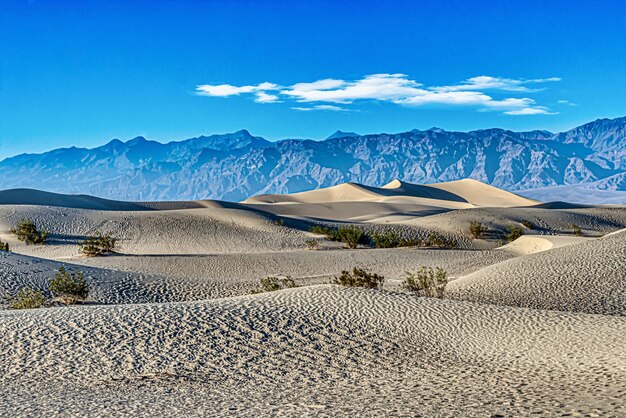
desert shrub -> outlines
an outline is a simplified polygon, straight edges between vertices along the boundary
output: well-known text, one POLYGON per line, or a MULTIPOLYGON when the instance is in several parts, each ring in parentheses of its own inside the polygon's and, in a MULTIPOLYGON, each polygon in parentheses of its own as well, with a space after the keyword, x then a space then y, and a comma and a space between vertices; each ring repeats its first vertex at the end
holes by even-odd
POLYGON ((80 252, 84 255, 91 257, 114 252, 116 247, 117 239, 111 236, 111 234, 103 234, 98 231, 95 236, 91 236, 86 239, 80 246, 80 252))
POLYGON ((49 282, 49 288, 50 292, 57 296, 64 304, 74 304, 87 298, 89 291, 89 286, 82 272, 70 273, 63 267, 61 267, 58 272, 49 282))
POLYGON ((572 229, 572 233, 576 236, 581 236, 583 235, 582 230, 579 226, 575 224, 571 224, 570 227, 572 229))
POLYGON ((309 231, 316 234, 324 235, 328 238, 333 241, 337 241, 341 240, 338 234, 338 229, 322 225, 314 225, 310 227, 309 231))
POLYGON ((426 245, 430 247, 451 248, 457 248, 459 244, 457 240, 443 236, 439 234, 435 233, 431 233, 426 243, 426 245))
POLYGON ((27 245, 36 244, 44 244, 48 236, 47 231, 43 230, 39 230, 34 222, 29 218, 24 218, 17 222, 14 228, 11 229, 11 233, 15 234, 20 241, 24 241, 27 245))
POLYGON ((523 231, 520 227, 510 226, 506 238, 508 242, 511 242, 519 238, 523 235, 523 231))
POLYGON ((442 298, 444 293, 445 287, 448 283, 447 272, 443 269, 439 267, 434 268, 430 267, 422 266, 416 273, 406 272, 406 276, 404 280, 403 285, 406 289, 426 297, 435 297, 442 298))
POLYGON ((376 248, 390 248, 405 247, 422 246, 426 244, 422 240, 411 238, 403 238, 398 234, 392 230, 388 230, 383 233, 373 232, 370 236, 371 240, 373 244, 376 248))
POLYGON ((0 251, 2 251, 9 252, 10 250, 9 244, 4 242, 0 240, 0 251))
POLYGON ((398 234, 391 230, 388 230, 383 233, 374 232, 370 235, 374 244, 377 248, 394 248, 399 246, 402 240, 398 234))
POLYGON ((312 250, 317 250, 319 246, 319 241, 317 240, 311 239, 305 241, 305 246, 306 244, 307 249, 312 250))
POLYGON ((339 227, 337 232, 340 240, 345 243, 348 248, 355 249, 360 244, 367 244, 368 238, 361 230, 361 229, 353 225, 339 227))
POLYGON ((15 298, 11 301, 10 306, 11 309, 32 309, 39 308, 45 305, 46 301, 40 292, 27 287, 20 289, 15 298))
POLYGON ((475 220, 471 220, 470 223, 469 229, 470 233, 474 239, 478 239, 482 237, 487 231, 487 228, 481 223, 475 220))
POLYGON ((531 222, 527 220, 525 220, 520 223, 526 228, 531 230, 534 229, 535 229, 535 225, 531 222))
POLYGON ((382 289, 384 281, 384 276, 368 272, 367 270, 356 267, 354 267, 351 272, 347 270, 343 270, 340 276, 334 278, 333 283, 353 287, 361 287, 373 289, 382 289))
POLYGON ((284 226, 284 220, 282 219, 276 219, 272 221, 272 225, 273 224, 277 226, 284 226))
POLYGON ((260 280, 258 287, 255 289, 255 293, 270 292, 288 288, 298 287, 292 277, 288 276, 284 278, 281 278, 273 276, 269 276, 260 280))

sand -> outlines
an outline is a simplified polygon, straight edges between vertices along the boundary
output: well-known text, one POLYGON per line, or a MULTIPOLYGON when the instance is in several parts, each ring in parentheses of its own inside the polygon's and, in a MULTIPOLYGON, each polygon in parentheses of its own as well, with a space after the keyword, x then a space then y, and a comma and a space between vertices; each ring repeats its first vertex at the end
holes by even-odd
POLYGON ((194 415, 229 416, 355 416, 450 416, 591 414, 616 416, 624 414, 626 363, 623 353, 624 318, 541 311, 420 298, 386 292, 344 289, 326 285, 215 301, 103 307, 63 308, 7 313, 0 316, 0 346, 3 411, 18 415, 101 415, 173 416, 194 415))
POLYGON ((447 288, 448 296, 460 299, 515 306, 616 315, 626 315, 626 230, 604 237, 507 260, 488 267, 451 282, 447 288))
POLYGON ((626 332, 626 209, 538 202, 470 180, 430 185, 414 185, 396 181, 380 188, 354 184, 285 196, 261 195, 240 203, 213 201, 173 202, 119 202, 34 191, 0 191, 0 239, 11 244, 12 253, 0 253, 0 298, 5 299, 26 285, 46 292, 47 282, 61 266, 85 272, 92 292, 84 305, 13 311, 0 304, 0 415, 15 416, 469 416, 624 416, 626 365, 623 349, 626 332), (346 250, 343 245, 307 232, 311 222, 354 224, 365 230, 393 230, 407 236, 423 238, 434 232, 459 241, 459 249, 394 248, 346 250), (445 299, 418 298, 401 287, 404 274, 422 266, 445 267, 450 277, 445 299), (361 266, 388 278, 382 291, 344 288, 327 283, 341 270, 361 266), (120 237, 118 254, 86 259, 79 254, 78 243, 98 230, 120 237), (51 232, 49 245, 26 246, 9 233, 10 226, 26 215, 51 232), (251 295, 260 279, 269 275, 292 276, 300 288, 251 295), (491 230, 483 239, 471 239, 468 229, 470 220, 480 220, 491 230), (511 226, 523 227, 524 237, 503 246, 504 231, 511 226), (306 240, 318 240, 318 250, 307 250, 306 240), (575 236, 572 224, 580 226, 584 237, 575 236))

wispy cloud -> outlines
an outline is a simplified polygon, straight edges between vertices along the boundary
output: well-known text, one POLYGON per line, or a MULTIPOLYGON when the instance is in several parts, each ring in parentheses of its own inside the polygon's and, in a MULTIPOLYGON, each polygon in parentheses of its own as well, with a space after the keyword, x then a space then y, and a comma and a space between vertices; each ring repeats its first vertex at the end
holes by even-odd
POLYGON ((348 111, 348 109, 341 107, 333 105, 314 105, 316 106, 308 107, 292 107, 292 109, 300 111, 314 111, 318 110, 325 111, 348 111))
POLYGON ((212 85, 208 84, 198 85, 195 90, 198 95, 220 97, 229 97, 242 94, 253 94, 257 103, 275 103, 283 101, 291 101, 299 103, 318 103, 312 106, 296 106, 291 109, 302 111, 324 110, 329 111, 347 111, 346 106, 363 101, 372 101, 387 102, 407 106, 441 105, 456 106, 473 106, 485 111, 498 111, 510 115, 555 114, 548 107, 537 104, 535 100, 529 97, 496 97, 503 94, 533 93, 543 89, 532 87, 561 80, 556 77, 537 79, 517 79, 483 76, 473 77, 456 84, 445 86, 427 86, 410 79, 406 74, 371 74, 358 80, 350 81, 339 79, 324 79, 311 82, 296 83, 286 88, 273 83, 265 82, 257 85, 235 86, 227 84, 212 85))

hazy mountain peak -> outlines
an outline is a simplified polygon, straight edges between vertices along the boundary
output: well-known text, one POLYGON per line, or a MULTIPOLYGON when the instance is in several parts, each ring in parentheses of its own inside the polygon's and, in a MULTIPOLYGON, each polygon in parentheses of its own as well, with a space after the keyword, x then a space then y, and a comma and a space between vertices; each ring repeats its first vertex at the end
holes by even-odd
POLYGON ((333 139, 337 139, 349 137, 356 137, 360 136, 359 134, 352 132, 346 132, 339 130, 335 132, 327 138, 325 139, 328 140, 333 139))
POLYGON ((623 176, 626 171, 626 118, 591 122, 566 132, 553 135, 546 131, 516 132, 493 128, 464 133, 440 130, 412 131, 396 134, 376 134, 362 135, 339 131, 331 136, 342 140, 316 141, 295 139, 271 142, 242 130, 228 134, 204 136, 164 144, 138 137, 126 143, 116 139, 103 146, 92 149, 59 149, 41 154, 25 154, 0 161, 0 188, 35 188, 64 193, 80 193, 121 200, 171 200, 213 198, 227 200, 242 200, 255 194, 292 193, 350 182, 376 186, 396 184, 400 187, 470 178, 499 188, 520 190, 561 185, 593 184, 596 189, 626 190, 623 176))

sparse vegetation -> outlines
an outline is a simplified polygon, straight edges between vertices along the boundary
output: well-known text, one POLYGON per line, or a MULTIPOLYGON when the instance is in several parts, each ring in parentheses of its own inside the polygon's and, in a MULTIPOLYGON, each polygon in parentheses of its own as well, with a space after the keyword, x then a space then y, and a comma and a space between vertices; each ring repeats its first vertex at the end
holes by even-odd
POLYGON ((570 227, 572 229, 572 233, 576 236, 580 236, 579 237, 583 236, 582 229, 576 224, 571 224, 570 227))
POLYGON ((456 248, 460 245, 457 240, 452 238, 448 238, 438 233, 431 233, 427 239, 409 238, 404 238, 398 233, 388 228, 383 232, 371 231, 373 232, 365 232, 355 225, 342 226, 338 228, 334 228, 323 225, 314 225, 309 230, 310 232, 324 235, 331 240, 345 243, 348 248, 356 249, 358 245, 372 246, 378 248, 420 247, 456 248))
POLYGON ((114 252, 116 247, 117 239, 111 236, 111 234, 103 234, 98 231, 95 236, 91 236, 86 239, 80 246, 80 252, 84 255, 89 257, 93 257, 114 252))
POLYGON ((431 247, 448 248, 457 248, 459 244, 457 240, 450 238, 444 236, 436 233, 430 233, 427 243, 427 246, 431 247))
POLYGON ((307 249, 312 250, 317 250, 319 246, 319 241, 317 240, 311 239, 305 241, 305 246, 306 244, 307 249))
POLYGON ((365 243, 367 236, 362 232, 360 228, 352 225, 347 226, 343 226, 338 229, 338 235, 340 239, 347 247, 352 249, 356 249, 359 244, 365 243))
POLYGON ((354 267, 351 272, 347 270, 343 270, 340 276, 334 278, 333 283, 353 287, 362 287, 372 289, 382 289, 384 281, 384 276, 368 272, 367 270, 356 267, 354 267))
POLYGON ((284 226, 284 220, 279 218, 274 220, 273 219, 272 223, 277 226, 284 226))
POLYGON ((0 240, 0 251, 9 252, 10 250, 9 244, 4 242, 0 240))
POLYGON ((447 272, 443 269, 439 267, 434 268, 430 267, 422 266, 416 273, 406 272, 406 276, 404 280, 403 285, 406 289, 410 291, 426 297, 432 297, 443 298, 445 287, 448 282, 447 272))
POLYGON ((470 225, 469 229, 470 233, 474 239, 478 239, 482 237, 487 231, 487 228, 481 223, 475 220, 471 220, 473 221, 470 221, 470 225))
POLYGON ((523 235, 523 231, 521 228, 514 226, 510 226, 506 238, 508 242, 511 242, 519 238, 523 235))
POLYGON ((34 222, 29 218, 24 218, 17 222, 15 227, 11 229, 11 233, 15 234, 19 240, 24 242, 29 245, 40 244, 45 244, 48 235, 47 231, 43 230, 39 230, 34 222))
POLYGON ((10 306, 11 309, 32 309, 39 308, 45 305, 46 300, 40 292, 27 287, 24 288, 20 289, 15 298, 11 301, 10 306))
POLYGON ((287 276, 283 278, 281 278, 274 276, 269 276, 260 280, 259 284, 254 293, 270 292, 288 288, 293 288, 297 287, 297 286, 294 280, 291 276, 287 276))
POLYGON ((535 225, 531 222, 527 220, 523 220, 521 223, 524 227, 531 230, 535 229, 535 225))
POLYGON ((74 304, 80 301, 84 301, 87 297, 89 293, 89 286, 82 272, 78 271, 74 273, 70 273, 63 267, 61 267, 56 275, 49 282, 49 290, 65 304, 74 304))
POLYGON ((324 235, 329 239, 332 241, 339 241, 340 239, 339 237, 337 228, 333 228, 328 226, 320 225, 314 225, 310 227, 309 231, 316 234, 324 235))

